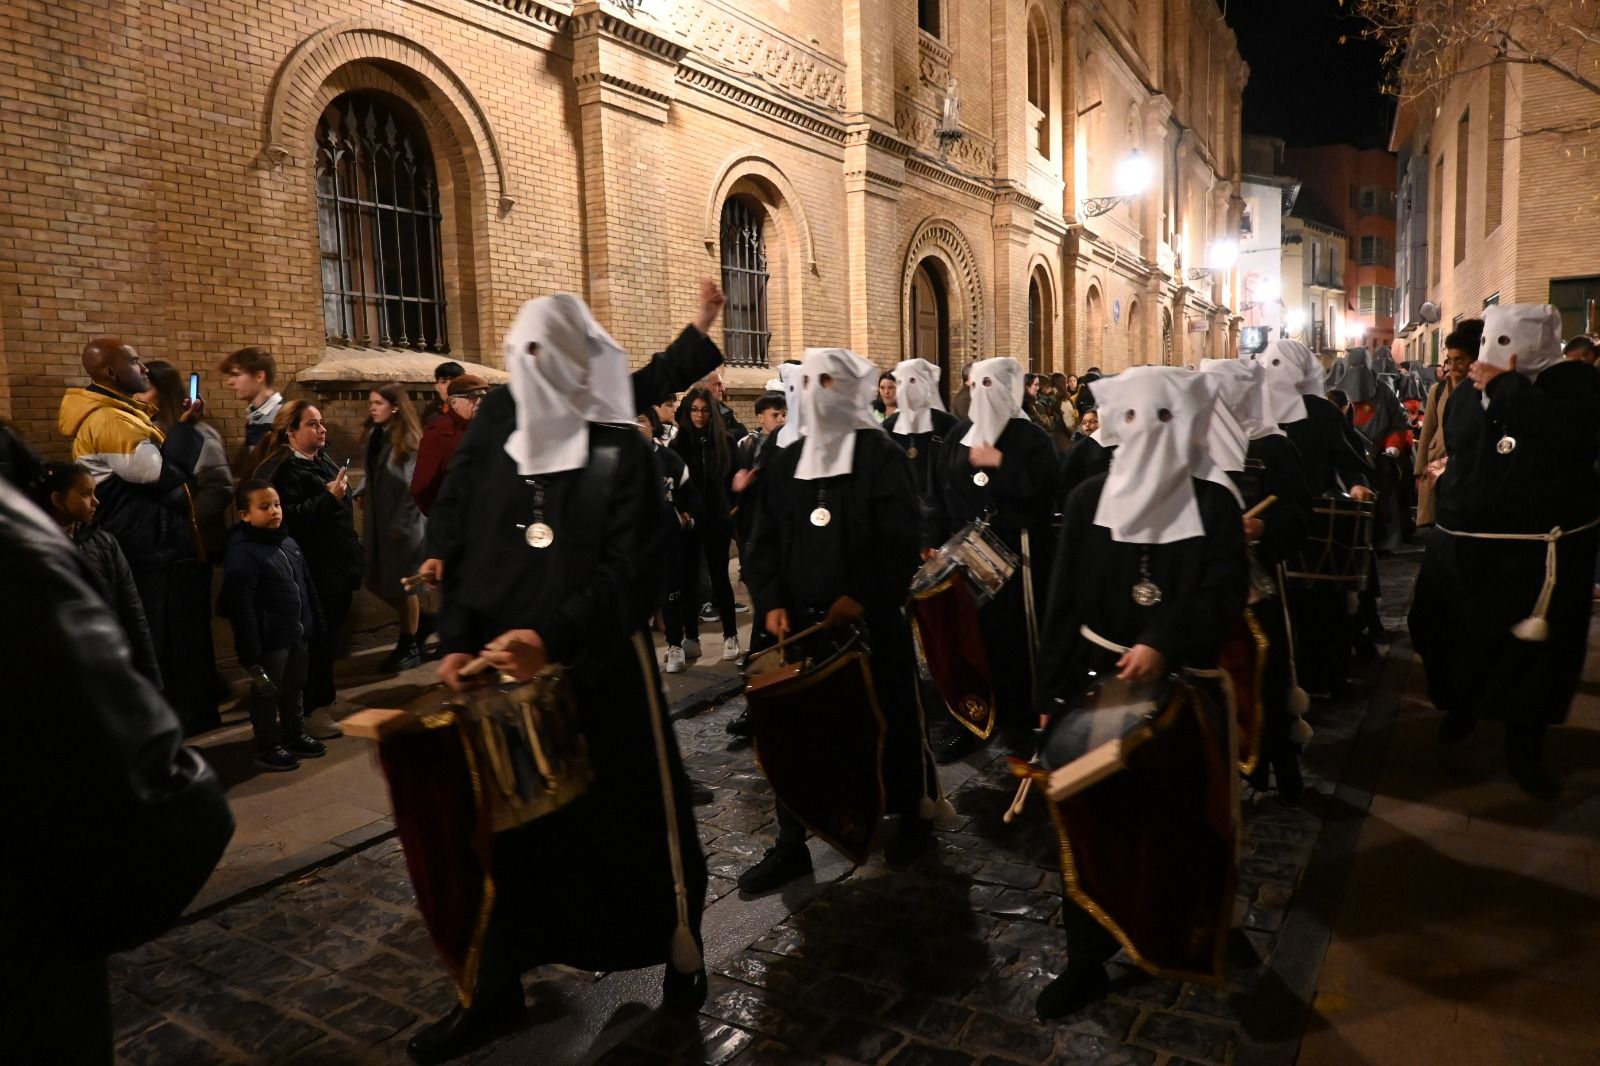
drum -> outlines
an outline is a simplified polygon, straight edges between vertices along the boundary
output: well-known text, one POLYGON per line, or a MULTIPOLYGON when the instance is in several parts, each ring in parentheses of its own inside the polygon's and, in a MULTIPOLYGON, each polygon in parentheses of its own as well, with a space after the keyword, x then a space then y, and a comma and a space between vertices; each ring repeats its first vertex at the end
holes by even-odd
POLYGON ((912 583, 912 593, 932 591, 958 572, 968 585, 974 606, 980 608, 989 602, 1021 567, 1021 561, 993 530, 985 519, 980 518, 969 524, 949 539, 919 570, 912 583))
POLYGON ((882 759, 887 726, 875 695, 864 631, 859 626, 829 628, 815 627, 750 658, 745 692, 756 759, 778 799, 814 834, 858 865, 868 859, 886 804, 882 759))
POLYGON ((1314 501, 1307 539, 1295 557, 1284 563, 1284 576, 1307 587, 1330 582, 1351 586, 1357 591, 1364 589, 1368 580, 1372 551, 1375 508, 1373 504, 1342 497, 1323 497, 1314 501))
POLYGON ((969 583, 954 573, 930 589, 913 591, 911 598, 912 627, 920 655, 947 709, 963 726, 985 741, 993 734, 996 721, 996 705, 989 659, 979 626, 978 614, 969 583))
POLYGON ((438 954, 455 981, 462 1003, 470 1007, 482 945, 494 899, 492 834, 532 821, 569 804, 586 792, 592 776, 585 741, 577 726, 576 709, 563 668, 551 665, 536 680, 520 685, 497 685, 464 694, 440 687, 423 694, 403 709, 367 709, 347 717, 342 723, 345 733, 377 741, 379 761, 389 787, 395 821, 419 910, 438 954))
MULTIPOLYGON (((1265 672, 1270 643, 1263 628, 1250 608, 1246 608, 1220 652, 1218 667, 1228 676, 1232 691, 1232 709, 1236 724, 1237 759, 1240 772, 1248 775, 1254 770, 1259 759, 1264 717, 1263 697, 1265 672)), ((1268 603, 1267 609, 1279 609, 1276 603, 1268 603)))
POLYGON ((1231 926, 1236 880, 1235 852, 1237 828, 1236 769, 1224 713, 1184 678, 1170 677, 1155 685, 1130 685, 1112 680, 1094 686, 1054 723, 1043 752, 1051 771, 1013 761, 1014 771, 1043 787, 1057 832, 1063 885, 1067 895, 1111 932, 1141 967, 1163 978, 1219 984, 1224 980, 1224 946, 1231 926))

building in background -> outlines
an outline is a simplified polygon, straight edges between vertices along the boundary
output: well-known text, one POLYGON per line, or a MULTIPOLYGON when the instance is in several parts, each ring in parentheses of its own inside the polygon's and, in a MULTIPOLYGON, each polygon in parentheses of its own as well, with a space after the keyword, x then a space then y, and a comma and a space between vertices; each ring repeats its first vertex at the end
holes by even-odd
POLYGON ((1301 307, 1298 296, 1293 304, 1286 302, 1284 260, 1291 250, 1284 242, 1286 217, 1294 209, 1300 186, 1299 180, 1281 175, 1285 145, 1282 139, 1246 134, 1243 139, 1241 196, 1242 200, 1238 262, 1242 335, 1241 345, 1255 352, 1271 340, 1284 336, 1285 318, 1290 307, 1301 307))
POLYGON ((1306 216, 1306 208, 1297 205, 1295 212, 1284 218, 1283 260, 1282 271, 1285 308, 1284 335, 1303 341, 1326 362, 1340 354, 1353 334, 1348 310, 1347 265, 1349 237, 1343 230, 1324 221, 1306 216))
POLYGON ((1301 202, 1309 218, 1320 220, 1342 231, 1348 238, 1343 280, 1347 293, 1345 334, 1331 339, 1330 347, 1363 345, 1371 349, 1392 344, 1395 336, 1397 210, 1395 156, 1381 149, 1360 149, 1347 144, 1287 149, 1284 169, 1302 180, 1301 202))
POLYGON ((1437 363, 1443 338, 1458 320, 1479 316, 1484 307, 1495 303, 1551 303, 1561 310, 1564 336, 1600 332, 1600 207, 1596 161, 1600 159, 1600 96, 1539 66, 1488 62, 1461 64, 1465 71, 1427 97, 1401 104, 1389 146, 1398 153, 1401 297, 1398 318, 1406 358, 1437 363), (1420 308, 1429 301, 1441 308, 1437 325, 1423 321, 1420 308))
MULTIPOLYGON (((334 450, 351 455, 369 384, 394 378, 425 387, 438 360, 501 367, 500 339, 521 301, 544 292, 576 291, 638 362, 662 347, 692 315, 697 278, 720 275, 730 300, 719 332, 734 396, 753 397, 778 363, 812 345, 847 345, 885 366, 915 354, 945 366, 947 389, 972 360, 1008 354, 1041 371, 1195 360, 1233 350, 1236 297, 1232 257, 1239 221, 1240 94, 1247 72, 1215 0, 674 0, 494 0, 372 3, 222 0, 211 5, 20 6, 0 44, 7 209, 0 223, 0 410, 36 442, 59 454, 54 415, 64 386, 82 382, 77 356, 86 338, 111 331, 183 370, 210 371, 227 351, 257 343, 275 352, 287 391, 318 398, 335 429, 334 450)), ((204 396, 231 438, 244 411, 209 373, 204 396)))

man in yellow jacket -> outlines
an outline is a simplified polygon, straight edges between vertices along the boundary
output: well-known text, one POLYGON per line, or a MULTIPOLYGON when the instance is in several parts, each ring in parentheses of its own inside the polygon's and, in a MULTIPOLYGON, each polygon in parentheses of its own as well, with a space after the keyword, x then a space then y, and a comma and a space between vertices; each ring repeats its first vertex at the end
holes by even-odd
POLYGON ((149 387, 149 377, 135 348, 109 335, 92 340, 83 349, 82 364, 91 384, 66 390, 59 412, 58 429, 72 441, 72 457, 94 476, 99 503, 98 524, 117 538, 132 570, 156 644, 166 695, 190 734, 218 725, 210 634, 209 577, 198 542, 189 492, 203 441, 194 423, 202 411, 198 401, 190 405, 166 435, 151 421, 151 408, 135 397, 149 387))

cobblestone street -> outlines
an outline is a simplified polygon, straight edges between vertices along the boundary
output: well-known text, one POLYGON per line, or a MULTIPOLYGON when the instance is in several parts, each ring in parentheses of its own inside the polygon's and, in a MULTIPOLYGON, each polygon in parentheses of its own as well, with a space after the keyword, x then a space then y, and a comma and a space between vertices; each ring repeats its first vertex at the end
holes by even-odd
MULTIPOLYGON (((1248 794, 1240 882, 1245 927, 1267 966, 1233 971, 1226 990, 1149 979, 1130 965, 1115 963, 1111 998, 1060 1025, 1040 1025, 1032 1016, 1035 995, 1064 964, 1055 840, 1038 801, 1012 826, 1000 821, 1013 791, 1003 758, 990 755, 946 769, 959 819, 913 864, 895 867, 881 856, 854 870, 815 840, 816 875, 773 897, 744 901, 733 888, 736 874, 759 856, 773 834, 770 794, 747 749, 730 740, 724 727, 743 705, 738 698, 676 723, 689 772, 713 797, 696 811, 711 870, 705 926, 711 994, 696 1026, 655 1014, 660 970, 607 975, 548 968, 527 977, 530 1005, 526 1027, 471 1059, 482 1063, 882 1063, 898 1066, 1071 1062, 1169 1066, 1281 1061, 1282 1018, 1261 1020, 1260 1006, 1283 996, 1279 962, 1323 950, 1320 943, 1295 943, 1284 934, 1298 884, 1311 863, 1340 769, 1374 690, 1403 657, 1377 660, 1349 702, 1317 706, 1306 801, 1296 807, 1248 794)), ((416 915, 398 842, 390 837, 337 862, 210 913, 113 962, 119 1061, 133 1063, 403 1063, 406 1036, 451 1006, 452 992, 416 915)), ((1412 562, 1389 563, 1388 587, 1408 590, 1412 562)), ((1385 612, 1392 626, 1405 604, 1392 596, 1385 612)), ((1304 1013, 1290 998, 1290 1029, 1304 1013)))

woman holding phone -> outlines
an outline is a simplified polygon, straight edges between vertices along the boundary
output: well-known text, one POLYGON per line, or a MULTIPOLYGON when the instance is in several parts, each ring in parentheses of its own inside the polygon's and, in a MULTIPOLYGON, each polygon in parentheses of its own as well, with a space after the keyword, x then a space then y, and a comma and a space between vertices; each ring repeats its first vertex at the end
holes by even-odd
POLYGON ((252 453, 245 476, 269 480, 278 491, 283 509, 285 530, 300 546, 320 601, 325 624, 324 635, 311 643, 309 669, 304 695, 305 731, 318 740, 342 735, 328 709, 336 697, 333 671, 354 592, 360 585, 364 570, 363 550, 355 530, 347 462, 337 463, 326 454, 327 430, 319 409, 306 400, 285 401, 274 421, 273 428, 252 453))
MULTIPOLYGON (((233 479, 222 438, 217 429, 205 421, 203 413, 192 420, 203 442, 191 492, 196 522, 207 562, 219 563, 225 550, 228 531, 233 519, 233 479)), ((187 407, 199 401, 199 374, 188 374, 187 394, 181 373, 166 361, 152 360, 144 364, 149 375, 150 389, 138 397, 158 408, 153 420, 165 433, 176 423, 187 407)))

